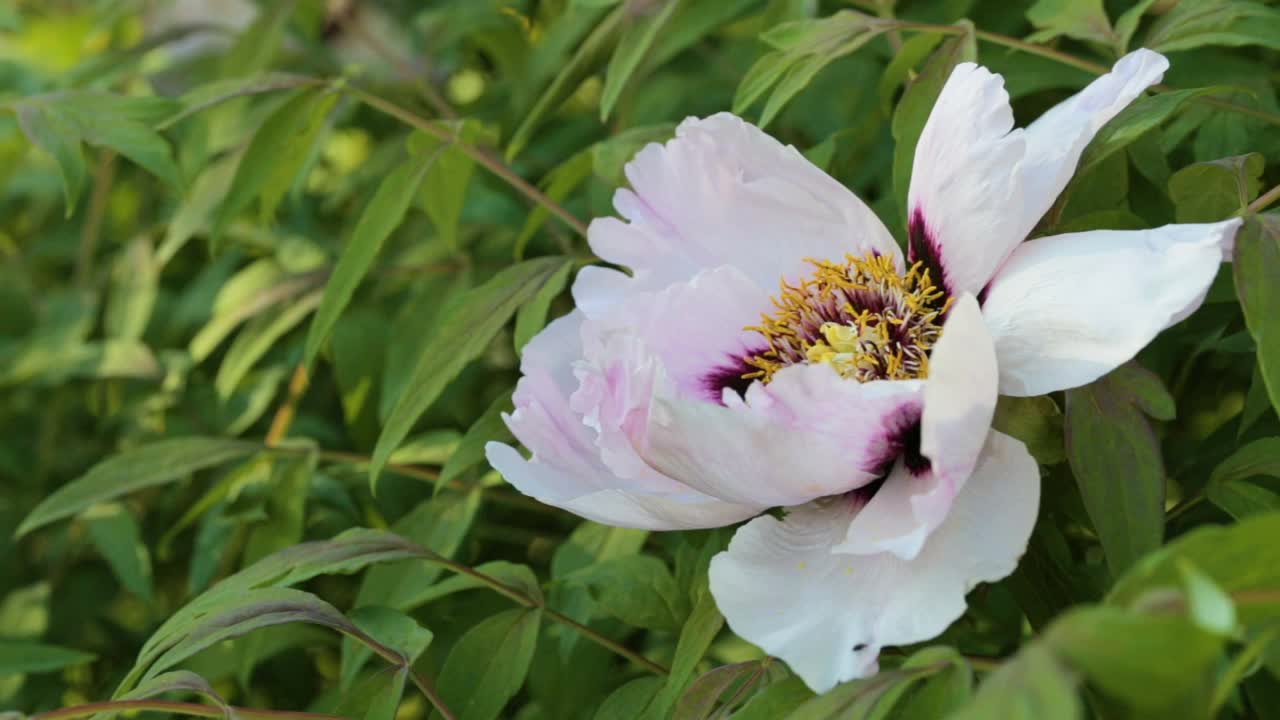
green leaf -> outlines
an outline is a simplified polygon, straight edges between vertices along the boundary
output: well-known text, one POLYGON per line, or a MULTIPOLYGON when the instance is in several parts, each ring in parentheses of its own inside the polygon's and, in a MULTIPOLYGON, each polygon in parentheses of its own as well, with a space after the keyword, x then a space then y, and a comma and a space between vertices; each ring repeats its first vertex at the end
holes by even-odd
POLYGON ((1232 266, 1237 291, 1248 329, 1256 343, 1257 365, 1273 407, 1280 413, 1280 325, 1274 320, 1280 316, 1280 216, 1260 215, 1247 221, 1236 236, 1232 266))
POLYGON ((940 33, 922 32, 903 42, 901 49, 893 56, 882 75, 878 87, 878 92, 882 105, 882 112, 887 117, 892 117, 894 94, 897 88, 909 79, 916 67, 930 55, 946 36, 940 33))
POLYGON ((766 669, 761 660, 753 660, 717 667, 705 673, 692 682, 681 697, 673 712, 672 720, 703 720, 710 717, 720 699, 729 688, 740 682, 750 682, 761 675, 766 669))
POLYGON ((941 647, 926 649, 916 653, 904 664, 903 668, 934 664, 942 660, 949 661, 947 666, 920 680, 902 696, 894 706, 888 717, 894 720, 927 720, 946 717, 969 703, 973 696, 974 673, 968 663, 952 648, 941 647))
POLYGON ((542 610, 518 608, 501 612, 486 618, 466 632, 452 648, 437 680, 438 690, 445 704, 462 720, 495 720, 508 702, 522 686, 534 655, 542 610))
POLYGON ((1052 398, 1048 396, 1026 397, 1001 396, 998 400, 992 427, 1023 442, 1036 461, 1043 465, 1057 464, 1067 459, 1064 444, 1064 419, 1062 413, 1052 398))
POLYGON ((528 303, 521 306, 517 311, 514 338, 514 342, 517 353, 521 352, 527 343, 546 326, 548 313, 551 303, 564 289, 570 272, 573 268, 572 264, 566 263, 557 270, 538 291, 528 303))
POLYGON ((289 90, 320 84, 315 78, 283 72, 267 72, 257 75, 220 79, 194 88, 184 93, 178 100, 181 109, 166 118, 156 127, 160 130, 164 130, 193 115, 236 98, 284 90, 289 90))
POLYGON ((49 495, 30 512, 18 528, 16 536, 20 537, 44 525, 80 512, 97 503, 106 501, 134 491, 184 478, 191 473, 247 456, 262 449, 259 444, 223 438, 190 437, 164 440, 116 454, 96 465, 87 473, 49 495))
POLYGON ((1110 45, 1116 40, 1102 0, 1038 0, 1026 13, 1027 19, 1040 31, 1027 38, 1028 42, 1041 43, 1063 35, 1079 40, 1110 45))
POLYGON ((228 192, 216 213, 212 233, 215 237, 220 236, 233 219, 247 209, 252 201, 260 198, 260 217, 264 223, 269 220, 306 160, 338 95, 326 89, 306 89, 298 92, 267 118, 253 136, 241 159, 228 192))
POLYGON ((449 458, 441 469, 440 477, 436 485, 437 491, 465 471, 484 460, 485 446, 489 441, 511 441, 513 437, 501 415, 510 412, 514 409, 511 393, 504 390, 466 432, 449 458))
POLYGON ((1239 448, 1215 467, 1211 475, 1210 482, 1227 483, 1263 475, 1280 479, 1280 437, 1272 437, 1257 440, 1239 448))
POLYGON ((1128 381, 1129 371, 1111 373, 1090 385, 1066 392, 1066 446, 1068 458, 1087 510, 1101 541, 1108 565, 1117 576, 1142 556, 1160 545, 1163 534, 1165 487, 1165 473, 1159 444, 1141 408, 1146 402, 1141 398, 1142 384, 1128 381))
POLYGON ((681 631, 670 672, 662 689, 654 698, 648 710, 648 716, 657 720, 670 717, 675 706, 693 679, 697 666, 724 625, 724 620, 709 589, 703 588, 681 631))
POLYGON ((732 715, 735 720, 775 720, 782 717, 813 697, 814 693, 798 677, 793 675, 771 684, 756 695, 740 710, 732 715))
POLYGON ((664 0, 664 4, 656 9, 646 7, 647 13, 638 19, 633 16, 628 17, 634 23, 626 28, 607 66, 600 102, 600 117, 602 122, 607 121, 628 82, 640 66, 643 59, 651 55, 652 48, 677 9, 681 4, 681 0, 664 0))
POLYGON ((1178 3, 1150 27, 1143 45, 1159 52, 1171 52, 1211 45, 1224 46, 1241 46, 1256 45, 1280 50, 1280 10, 1249 0, 1186 0, 1178 3))
POLYGON ((304 364, 310 370, 317 355, 353 296, 357 287, 372 265, 386 240, 403 220, 431 163, 412 157, 399 165, 379 185, 377 190, 365 208, 327 283, 316 315, 309 328, 304 349, 304 364))
POLYGON ((229 398, 256 363, 276 345, 278 340, 298 325, 321 304, 322 292, 317 290, 300 297, 282 308, 261 314, 246 324, 228 349, 214 380, 214 386, 220 398, 224 400, 229 398))
POLYGON ((251 25, 235 39, 235 43, 220 57, 219 72, 220 77, 236 77, 252 75, 263 71, 270 65, 282 43, 285 29, 296 6, 296 0, 273 3, 266 11, 259 13, 251 25))
POLYGON ((1143 560, 1117 581, 1107 598, 1108 605, 1133 606, 1145 594, 1155 590, 1182 587, 1183 581, 1182 561, 1189 562, 1235 600, 1240 622, 1247 626, 1256 626, 1280 618, 1280 603, 1276 599, 1276 589, 1280 587, 1280 550, 1273 541, 1280 529, 1280 513, 1272 512, 1253 516, 1227 527, 1204 526, 1188 532, 1143 560))
POLYGON ((165 265, 199 232, 208 228, 215 212, 230 188, 240 157, 233 155, 209 164, 199 173, 173 215, 165 231, 165 237, 156 253, 156 262, 161 266, 165 265))
POLYGON ((67 667, 85 664, 94 660, 94 655, 73 649, 22 640, 0 638, 0 677, 19 674, 54 672, 67 667))
POLYGON ((420 186, 421 203, 448 248, 455 251, 459 246, 458 229, 467 194, 467 190, 475 167, 475 161, 463 151, 459 144, 475 146, 492 142, 491 134, 476 121, 460 121, 443 127, 452 131, 453 139, 447 140, 422 132, 416 133, 409 138, 409 148, 417 162, 426 166, 427 173, 420 186))
POLYGON ((820 71, 832 62, 857 50, 883 32, 887 27, 873 18, 851 10, 843 10, 824 18, 794 21, 775 26, 762 35, 762 39, 777 50, 761 57, 749 70, 738 86, 733 103, 734 112, 740 114, 772 88, 758 124, 762 127, 767 126, 788 102, 807 86, 820 71))
POLYGON ((648 704, 663 683, 662 677, 641 677, 629 681, 619 687, 605 699, 594 716, 595 720, 639 720, 648 704))
POLYGON ((1095 169, 1112 155, 1136 141, 1148 132, 1170 118, 1187 102, 1195 98, 1222 92, 1222 87, 1206 87, 1166 92, 1138 98, 1099 130, 1083 153, 1075 177, 1083 177, 1095 169))
POLYGON ((426 350, 418 359, 404 393, 397 400, 378 440, 370 467, 370 487, 376 487, 377 477, 392 453, 407 436, 413 425, 466 364, 478 356, 517 309, 532 298, 566 261, 561 258, 552 257, 527 261, 504 269, 482 285, 457 298, 446 308, 426 350))
POLYGON ((1075 688, 1074 679, 1048 649, 1036 644, 1031 644, 1024 647, 1013 660, 1005 662, 981 684, 972 703, 960 711, 947 716, 948 720, 988 720, 996 718, 1003 720, 1081 720, 1084 716, 1083 708, 1075 688))
POLYGON ((367 606, 353 610, 348 616, 356 626, 383 645, 396 651, 404 658, 405 666, 396 671, 389 689, 376 695, 365 716, 370 720, 393 720, 402 696, 406 677, 412 665, 426 649, 433 639, 433 633, 420 625, 412 618, 393 609, 376 606, 367 606))
POLYGON ((143 649, 143 653, 121 689, 125 689, 136 673, 145 669, 140 681, 146 682, 205 649, 264 628, 293 623, 307 623, 329 628, 348 634, 355 634, 356 628, 332 605, 309 593, 287 588, 261 588, 218 596, 219 602, 190 617, 187 624, 173 629, 157 643, 155 635, 143 649))
POLYGON ((1180 170, 1171 177, 1168 184, 1170 198, 1175 205, 1177 223, 1203 223, 1220 221, 1232 217, 1247 206, 1257 196, 1265 160, 1259 152, 1247 155, 1194 164, 1180 170))
POLYGON ((268 494, 262 507, 265 518, 252 526, 245 544, 244 553, 244 564, 251 564, 274 553, 296 545, 302 540, 305 523, 306 500, 317 461, 316 454, 309 449, 304 454, 273 458, 268 494))
MULTIPOLYGON (((613 9, 593 28, 588 36, 580 43, 572 56, 561 68, 513 133, 507 145, 506 158, 509 162, 522 152, 546 117, 574 92, 583 80, 596 71, 621 28, 628 9, 622 6, 613 9)), ((595 13, 599 11, 593 7, 585 11, 595 13)))
POLYGON ((916 675, 926 674, 924 670, 887 670, 865 679, 843 683, 823 694, 808 701, 786 716, 786 720, 869 720, 877 709, 891 705, 916 675))
POLYGON ((159 272, 150 241, 145 238, 138 238, 128 244, 124 251, 118 254, 112 267, 110 292, 104 314, 103 325, 107 337, 133 341, 140 341, 151 317, 158 293, 159 272))
POLYGON ((633 555, 620 557, 588 567, 569 576, 564 580, 586 584, 591 588, 602 608, 632 626, 659 630, 678 631, 689 611, 685 599, 679 591, 674 578, 664 562, 655 557, 646 555, 633 555))
POLYGON ((960 25, 968 30, 965 34, 950 38, 934 52, 914 80, 907 86, 893 114, 891 128, 894 144, 893 167, 893 194, 905 219, 907 194, 917 142, 944 84, 958 64, 976 60, 977 47, 972 25, 962 21, 960 25))
POLYGON ((84 512, 81 517, 95 546, 110 566, 124 588, 145 600, 150 601, 152 590, 152 579, 150 554, 142 539, 139 525, 131 513, 120 503, 106 503, 93 506, 84 512))
POLYGON ((71 214, 82 190, 87 172, 81 145, 81 136, 75 122, 55 107, 22 102, 17 108, 17 117, 22 130, 30 142, 51 155, 57 164, 62 177, 67 216, 71 214))
POLYGON ((1157 0, 1140 0, 1120 16, 1115 23, 1115 51, 1117 56, 1121 56, 1127 53, 1133 36, 1143 16, 1157 0))
POLYGON ((1197 713, 1187 711, 1206 702, 1204 679, 1221 654, 1223 638, 1205 632, 1187 618, 1174 615, 1149 615, 1113 607, 1092 607, 1071 611, 1058 619, 1043 640, 1102 693, 1150 717, 1168 717, 1184 714, 1195 717, 1197 713), (1162 692, 1150 692, 1151 688, 1160 688, 1162 692))

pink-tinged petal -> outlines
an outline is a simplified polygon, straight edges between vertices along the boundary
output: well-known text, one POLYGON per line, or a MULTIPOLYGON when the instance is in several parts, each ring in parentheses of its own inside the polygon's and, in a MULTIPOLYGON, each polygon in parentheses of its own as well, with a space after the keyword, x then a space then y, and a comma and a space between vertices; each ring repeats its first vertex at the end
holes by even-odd
POLYGON ((781 277, 796 279, 810 271, 804 258, 838 259, 849 253, 864 255, 872 250, 897 257, 898 251, 888 231, 864 203, 796 151, 735 116, 723 113, 704 119, 689 118, 678 127, 675 138, 664 145, 652 144, 640 151, 625 169, 632 188, 618 191, 613 204, 628 223, 613 218, 597 220, 589 227, 589 243, 601 258, 633 270, 633 289, 653 289, 688 279, 701 270, 732 264, 763 288, 776 288, 781 277))
POLYGON ((1026 547, 1036 517, 1039 500, 1039 469, 1020 441, 992 431, 977 466, 942 525, 928 539, 919 555, 909 561, 891 553, 856 555, 833 552, 854 516, 872 511, 846 499, 828 499, 790 510, 782 521, 763 515, 739 529, 727 550, 713 558, 710 570, 711 590, 728 624, 737 634, 783 660, 816 692, 824 692, 838 683, 876 673, 880 648, 921 642, 937 636, 965 612, 965 594, 978 583, 999 580, 1012 572, 1026 547))
MULTIPOLYGON (((700 272, 687 281, 673 284, 660 291, 634 293, 591 318, 585 326, 585 357, 591 362, 610 339, 625 335, 639 338, 647 352, 657 359, 679 395, 717 403, 721 401, 724 370, 739 377, 753 369, 743 363, 742 358, 761 351, 764 341, 758 334, 744 328, 758 323, 762 311, 770 308, 769 292, 756 284, 740 270, 730 265, 700 272)), ((606 362, 595 363, 602 368, 606 362)))
POLYGON ((693 492, 680 494, 666 493, 653 493, 615 488, 594 489, 590 483, 607 478, 608 470, 602 467, 597 469, 602 476, 586 478, 538 461, 526 461, 513 447, 492 441, 485 446, 489 463, 520 491, 544 503, 564 509, 585 518, 608 525, 653 530, 675 530, 719 527, 732 524, 759 514, 760 508, 733 505, 693 492))
POLYGON ((924 262, 954 295, 964 292, 978 293, 1014 246, 1026 237, 1017 209, 1023 204, 1023 191, 1017 179, 1016 167, 1026 152, 1022 130, 1013 130, 1013 118, 1002 78, 973 63, 962 63, 955 68, 941 92, 921 134, 915 150, 908 202, 909 260, 924 262))
POLYGON ((1147 88, 1159 82, 1169 64, 1164 56, 1144 48, 1136 50, 1117 61, 1110 72, 1098 78, 1072 97, 1050 109, 1025 129, 1026 156, 1019 169, 1020 181, 1024 188, 1025 201, 1021 214, 1022 238, 1029 234, 1071 179, 1083 151, 1099 130, 1147 88))
POLYGON ((973 470, 988 433, 997 397, 997 372, 995 350, 975 299, 967 294, 959 298, 950 311, 943 333, 931 356, 929 376, 924 388, 919 450, 922 459, 908 455, 898 462, 865 509, 850 525, 845 540, 838 546, 839 551, 857 554, 893 553, 907 560, 917 556, 929 536, 945 519, 956 496, 973 470))
MULTIPOLYGON (((532 497, 600 522, 651 529, 683 529, 693 527, 717 527, 756 515, 764 506, 745 507, 719 501, 663 475, 643 463, 619 433, 627 428, 600 422, 610 412, 627 414, 627 397, 637 398, 630 386, 614 389, 615 402, 590 420, 571 406, 570 396, 582 390, 574 368, 583 351, 581 339, 584 316, 576 311, 554 321, 526 346, 522 359, 523 375, 514 394, 515 411, 503 418, 513 433, 533 454, 528 461, 509 446, 491 442, 485 449, 491 463, 513 486, 532 497)), ((655 378, 638 373, 626 381, 642 386, 655 378)))
POLYGON ((1137 231, 1092 231, 1040 238, 1021 245, 992 282, 984 300, 983 313, 995 342, 1000 375, 999 393, 1017 396, 1038 395, 1088 384, 1130 359, 1161 331, 1190 314, 1201 304, 1241 221, 1234 219, 1214 224, 1184 224, 1137 231))
POLYGON ((872 483, 901 451, 902 434, 919 420, 922 390, 921 381, 875 381, 862 384, 842 378, 828 365, 794 365, 779 371, 769 385, 752 384, 743 400, 726 391, 727 406, 675 398, 657 398, 650 413, 647 446, 640 452, 652 467, 704 493, 730 502, 768 506, 797 505, 819 497, 842 493, 872 483))

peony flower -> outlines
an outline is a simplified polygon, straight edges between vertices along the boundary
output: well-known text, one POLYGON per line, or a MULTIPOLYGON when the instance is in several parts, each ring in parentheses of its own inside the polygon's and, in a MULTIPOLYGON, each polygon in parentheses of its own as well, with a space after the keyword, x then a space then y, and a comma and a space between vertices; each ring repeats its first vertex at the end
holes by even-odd
POLYGON ((1087 384, 1131 358, 1159 332, 1194 311, 1206 293, 1239 222, 1170 226, 1141 231, 1091 231, 1025 240, 1068 182, 1086 145, 1101 126, 1163 75, 1167 61, 1141 49, 1025 129, 1015 129, 1002 78, 970 63, 954 69, 918 141, 909 196, 908 251, 905 258, 882 223, 857 197, 790 148, 731 114, 684 121, 671 142, 646 146, 626 168, 631 189, 618 190, 613 203, 624 219, 595 219, 588 240, 600 258, 631 271, 585 267, 572 286, 577 309, 552 323, 526 347, 509 428, 533 455, 527 460, 511 446, 489 443, 488 460, 516 488, 544 502, 605 524, 661 530, 723 526, 749 519, 710 567, 711 591, 733 631, 786 662, 816 691, 876 672, 879 649, 931 639, 964 613, 966 591, 1011 573, 1028 542, 1039 504, 1039 468, 1020 441, 989 429, 997 394, 1036 395, 1087 384))

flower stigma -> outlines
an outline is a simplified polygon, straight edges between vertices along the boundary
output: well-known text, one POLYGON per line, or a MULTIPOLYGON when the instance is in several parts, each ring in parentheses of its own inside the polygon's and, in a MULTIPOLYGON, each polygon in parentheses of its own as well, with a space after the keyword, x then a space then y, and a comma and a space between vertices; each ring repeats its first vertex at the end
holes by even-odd
POLYGON ((768 348, 743 360, 752 370, 741 377, 768 383, 776 372, 789 365, 804 363, 827 363, 843 377, 863 382, 879 379, 895 380, 924 378, 928 376, 929 353, 942 333, 942 321, 953 300, 935 281, 923 262, 916 262, 902 275, 891 257, 870 253, 863 257, 847 255, 843 263, 806 259, 815 269, 811 276, 794 286, 783 279, 779 293, 772 298, 774 312, 763 314, 761 324, 744 329, 760 333, 768 342, 768 348))

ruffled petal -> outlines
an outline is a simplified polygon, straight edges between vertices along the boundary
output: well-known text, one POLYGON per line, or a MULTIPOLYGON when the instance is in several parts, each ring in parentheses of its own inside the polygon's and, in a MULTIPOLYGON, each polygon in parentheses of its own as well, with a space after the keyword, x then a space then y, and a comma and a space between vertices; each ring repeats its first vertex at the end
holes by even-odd
MULTIPOLYGON (((584 316, 578 310, 552 322, 525 347, 521 367, 523 374, 514 395, 515 411, 503 417, 512 432, 533 454, 528 461, 511 447, 493 442, 485 447, 490 462, 515 488, 537 499, 602 523, 650 529, 676 529, 723 526, 756 515, 764 506, 740 506, 714 499, 655 471, 640 461, 631 447, 618 437, 619 427, 603 425, 597 416, 590 424, 585 416, 571 407, 570 396, 582 390, 574 369, 583 353, 581 338, 584 316)), ((627 397, 634 386, 654 381, 654 376, 635 375, 615 391, 614 399, 627 397)), ((626 403, 620 400, 605 411, 618 411, 625 417, 626 403)))
POLYGON ((1040 238, 1021 245, 990 284, 983 306, 983 314, 994 338, 1000 374, 999 393, 1017 396, 1038 395, 1088 384, 1130 359, 1162 330, 1190 314, 1202 302, 1241 221, 1234 219, 1219 223, 1172 225, 1142 231, 1092 231, 1040 238))
POLYGON ((599 475, 592 477, 577 475, 540 461, 527 461, 511 446, 491 441, 486 446, 486 455, 491 465, 521 492, 547 504, 562 508, 587 519, 608 525, 651 530, 675 530, 719 527, 732 524, 759 514, 761 508, 733 505, 695 492, 677 493, 647 493, 637 489, 628 490, 616 488, 594 489, 592 485, 608 479, 608 470, 602 466, 597 469, 599 475))
POLYGON ((955 68, 941 92, 921 134, 915 150, 908 202, 909 260, 924 262, 954 296, 964 292, 978 293, 1003 259, 1025 236, 1017 209, 1023 204, 1023 191, 1017 179, 1016 167, 1026 152, 1022 130, 1013 130, 1013 116, 1002 78, 973 63, 962 63, 955 68))
POLYGON ((651 466, 705 493, 731 502, 772 506, 797 505, 819 497, 846 492, 873 482, 901 451, 900 441, 905 431, 918 421, 922 394, 921 381, 874 381, 860 384, 840 377, 830 366, 818 365, 793 365, 778 372, 768 385, 753 383, 742 400, 728 394, 729 406, 669 398, 657 398, 650 415, 647 445, 641 452, 651 466))
POLYGON ((782 521, 763 515, 739 529, 727 550, 713 558, 710 569, 711 590, 730 627, 742 637, 784 660, 816 692, 825 692, 837 683, 874 674, 881 647, 921 642, 937 636, 965 612, 965 594, 978 583, 998 580, 1010 574, 1026 547, 1036 517, 1039 498, 1039 469, 1021 442, 993 431, 983 450, 980 461, 946 519, 912 561, 891 554, 853 555, 832 552, 856 514, 870 511, 845 498, 820 501, 790 511, 782 521))
POLYGON ((1130 53, 1117 61, 1110 72, 1099 77, 1078 93, 1046 112, 1025 129, 1026 156, 1019 169, 1020 182, 1024 188, 1025 203, 1021 214, 1022 238, 1029 233, 1053 204, 1072 177, 1083 151, 1099 130, 1147 88, 1159 82, 1168 66, 1168 60, 1159 53, 1143 48, 1130 53))
POLYGON ((929 536, 942 523, 975 466, 987 437, 997 397, 997 371, 994 347, 975 299, 967 294, 958 299, 951 309, 940 340, 932 352, 929 376, 924 389, 919 451, 927 462, 905 458, 898 462, 862 512, 849 526, 845 540, 837 547, 839 551, 858 554, 893 553, 908 560, 917 556, 929 536))
POLYGON ((589 244, 602 259, 632 269, 633 278, 611 278, 619 284, 637 290, 660 288, 690 278, 699 271, 726 265, 736 266, 763 288, 776 288, 781 277, 793 279, 809 272, 804 258, 839 259, 847 253, 862 255, 873 250, 896 257, 898 252, 892 237, 870 209, 843 186, 807 160, 791 146, 785 146, 752 125, 726 112, 703 119, 688 118, 677 129, 675 139, 663 145, 652 144, 640 151, 625 169, 632 188, 619 190, 613 204, 628 223, 614 218, 597 219, 589 228, 589 244))

